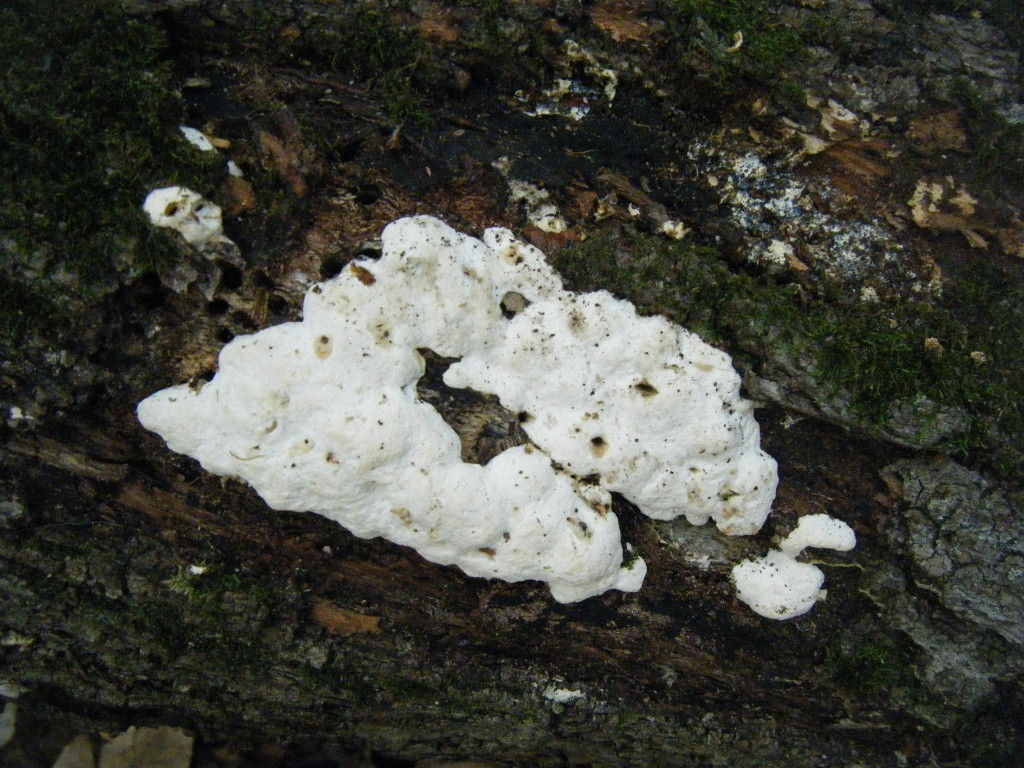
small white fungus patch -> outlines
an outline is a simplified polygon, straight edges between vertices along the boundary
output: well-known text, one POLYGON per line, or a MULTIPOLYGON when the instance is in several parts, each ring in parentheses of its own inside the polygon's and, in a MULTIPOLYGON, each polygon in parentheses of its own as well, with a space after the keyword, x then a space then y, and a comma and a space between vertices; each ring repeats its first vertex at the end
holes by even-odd
POLYGON ((508 183, 511 196, 513 200, 523 203, 527 213, 527 217, 530 222, 544 232, 553 233, 564 232, 568 227, 566 220, 562 217, 556 205, 550 201, 550 192, 525 181, 510 179, 508 183))
POLYGON ((162 435, 171 449, 195 457, 210 472, 246 480, 274 509, 316 512, 337 521, 360 537, 378 536, 412 547, 433 562, 456 565, 472 576, 547 582, 557 601, 576 601, 613 589, 636 591, 647 569, 639 557, 626 564, 609 492, 619 492, 654 519, 685 517, 695 525, 712 520, 727 535, 751 534, 759 530, 769 511, 777 484, 775 461, 759 448, 759 430, 729 357, 661 317, 640 317, 633 306, 604 292, 578 294, 566 291, 541 252, 502 229, 487 229, 480 241, 457 232, 435 218, 402 218, 384 229, 380 260, 352 262, 338 277, 310 288, 304 303, 304 319, 236 338, 221 351, 217 376, 199 390, 185 384, 160 391, 138 405, 142 425, 162 435), (417 398, 416 383, 425 370, 420 348, 457 360, 444 375, 445 384, 493 394, 518 417, 532 444, 506 449, 484 466, 462 462, 458 437, 435 410, 417 398), (525 301, 511 318, 502 313, 502 300, 514 292, 525 301))
POLYGON ((8 412, 8 420, 11 422, 19 422, 27 420, 34 420, 34 417, 25 413, 21 407, 17 406, 10 406, 8 412))
POLYGON ((575 689, 561 688, 552 685, 545 688, 542 692, 542 696, 547 700, 555 704, 563 705, 568 704, 585 699, 586 695, 583 691, 575 689))
POLYGON ((848 524, 824 514, 814 514, 801 517, 796 528, 780 543, 780 551, 796 559, 807 548, 821 548, 839 551, 848 551, 854 549, 856 542, 855 534, 848 524))
POLYGON ((173 186, 153 190, 146 198, 143 208, 152 223, 156 226, 174 229, 179 232, 188 243, 198 250, 209 244, 224 240, 222 222, 222 213, 220 207, 190 189, 180 186, 173 186))
POLYGON ((186 140, 202 151, 216 151, 216 149, 205 134, 197 129, 187 126, 182 125, 178 128, 186 140))
POLYGON ((731 570, 739 598, 758 614, 770 619, 790 619, 808 612, 818 600, 824 598, 824 574, 817 566, 799 562, 796 558, 807 548, 822 548, 848 552, 855 547, 856 539, 853 530, 845 523, 824 514, 815 514, 802 517, 797 526, 781 543, 778 550, 770 550, 764 557, 739 563, 731 570))
POLYGON ((674 220, 666 220, 661 227, 661 232, 670 238, 676 240, 682 240, 693 231, 687 227, 681 222, 674 220))

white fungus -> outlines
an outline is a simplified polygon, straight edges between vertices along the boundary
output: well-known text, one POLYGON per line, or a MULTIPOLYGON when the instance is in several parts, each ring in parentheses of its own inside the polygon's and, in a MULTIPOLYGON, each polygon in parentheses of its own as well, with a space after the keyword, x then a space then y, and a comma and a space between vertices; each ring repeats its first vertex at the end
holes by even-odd
POLYGON ((216 149, 207 136, 197 129, 188 126, 180 125, 179 130, 187 141, 192 144, 200 150, 206 152, 216 151, 216 149))
POLYGON ((542 696, 548 701, 554 704, 565 705, 584 700, 587 696, 582 690, 557 687, 553 685, 548 685, 542 692, 542 696))
POLYGON ((529 222, 542 231, 550 233, 560 233, 565 231, 568 227, 566 220, 562 217, 556 205, 550 201, 550 193, 546 190, 524 181, 509 179, 508 183, 511 199, 524 204, 529 222))
POLYGON ((845 522, 833 518, 825 514, 814 514, 801 517, 796 527, 780 544, 780 550, 791 557, 796 558, 807 548, 822 548, 840 551, 849 551, 855 547, 856 539, 854 532, 845 522))
POLYGON ((661 224, 661 232, 670 238, 676 240, 682 240, 693 231, 687 227, 683 223, 676 220, 667 220, 661 224))
POLYGON ((148 195, 142 207, 155 226, 170 228, 179 232, 188 243, 198 250, 209 244, 224 240, 222 222, 222 213, 220 207, 190 189, 180 186, 172 186, 153 190, 148 195))
POLYGON ((244 479, 275 509, 317 512, 363 537, 379 536, 414 548, 430 561, 456 565, 472 576, 545 581, 558 601, 577 601, 611 589, 636 591, 647 570, 640 557, 623 564, 623 547, 609 492, 619 492, 652 518, 669 519, 682 515, 696 525, 712 519, 725 534, 752 534, 762 527, 778 484, 775 461, 759 448, 759 430, 727 355, 660 317, 640 317, 632 305, 605 293, 568 293, 541 253, 503 229, 488 229, 480 241, 459 233, 435 218, 420 216, 396 220, 384 230, 380 260, 355 260, 338 277, 313 287, 306 295, 303 320, 234 339, 221 352, 217 376, 199 389, 184 384, 154 394, 138 405, 142 425, 162 435, 171 449, 195 457, 209 472, 244 479), (483 466, 462 462, 458 437, 431 406, 417 399, 416 383, 425 370, 421 348, 458 360, 444 373, 445 384, 493 394, 517 416, 531 443, 505 450, 483 466), (502 313, 502 301, 511 293, 522 299, 512 318, 502 313))
POLYGON ((778 550, 770 550, 764 557, 739 563, 732 571, 738 598, 760 615, 772 619, 789 619, 803 614, 810 610, 817 601, 824 598, 824 574, 817 566, 800 562, 796 559, 806 547, 848 551, 854 548, 856 540, 853 530, 845 523, 824 514, 802 516, 797 526, 781 543, 778 550))

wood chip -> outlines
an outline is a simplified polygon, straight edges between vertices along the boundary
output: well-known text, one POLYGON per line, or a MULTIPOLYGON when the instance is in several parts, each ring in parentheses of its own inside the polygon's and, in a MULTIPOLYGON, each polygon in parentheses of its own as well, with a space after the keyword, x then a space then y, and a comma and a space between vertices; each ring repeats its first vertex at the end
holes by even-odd
POLYGON ((375 634, 380 632, 379 617, 371 616, 343 608, 325 599, 315 599, 313 605, 312 618, 332 635, 343 636, 348 636, 356 634, 375 634))

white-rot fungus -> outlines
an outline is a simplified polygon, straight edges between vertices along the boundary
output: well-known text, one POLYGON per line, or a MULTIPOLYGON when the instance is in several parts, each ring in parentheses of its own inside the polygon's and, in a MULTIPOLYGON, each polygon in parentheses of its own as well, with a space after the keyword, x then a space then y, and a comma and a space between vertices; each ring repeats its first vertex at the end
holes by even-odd
POLYGON ((759 429, 728 356, 660 317, 640 317, 633 306, 604 292, 580 294, 567 291, 540 251, 497 227, 474 239, 429 216, 395 220, 383 232, 380 259, 354 261, 336 277, 309 289, 301 320, 233 339, 221 352, 216 376, 199 389, 184 384, 157 392, 138 405, 140 422, 163 437, 172 450, 195 457, 209 472, 246 480, 274 509, 315 512, 335 520, 360 537, 380 536, 413 548, 430 561, 455 565, 474 577, 545 581, 558 601, 578 601, 611 589, 638 591, 647 570, 643 559, 625 556, 610 494, 617 491, 657 520, 684 516, 695 525, 712 520, 727 535, 752 534, 762 527, 777 486, 776 463, 759 446, 759 429), (506 448, 484 465, 463 462, 459 438, 438 411, 418 397, 416 385, 426 368, 421 349, 453 362, 444 374, 445 385, 494 395, 518 420, 530 443, 506 448))
POLYGON ((780 544, 778 549, 770 550, 764 557, 744 561, 733 567, 732 574, 739 599, 760 615, 774 619, 789 619, 803 614, 810 610, 818 600, 824 599, 824 574, 816 565, 799 562, 796 558, 807 548, 815 548, 848 551, 854 548, 857 540, 853 531, 846 523, 824 514, 812 514, 800 518, 796 527, 780 544))
POLYGON ((142 206, 154 226, 173 229, 179 232, 189 245, 201 250, 209 244, 226 240, 223 233, 221 208, 188 188, 179 185, 152 190, 142 206))

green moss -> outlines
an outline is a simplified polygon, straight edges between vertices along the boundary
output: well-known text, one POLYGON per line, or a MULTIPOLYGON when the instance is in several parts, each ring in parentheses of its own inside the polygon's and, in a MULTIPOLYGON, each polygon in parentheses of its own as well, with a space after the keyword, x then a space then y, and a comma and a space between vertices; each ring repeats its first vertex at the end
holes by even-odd
POLYGON ((963 409, 971 418, 973 434, 961 449, 985 447, 987 432, 1019 436, 1024 425, 1024 414, 1014 384, 1024 372, 1019 352, 1010 341, 1024 334, 1024 293, 1011 277, 994 265, 981 265, 969 276, 948 287, 942 303, 934 308, 924 303, 908 304, 882 311, 861 306, 847 310, 826 322, 808 327, 823 351, 820 367, 823 382, 855 392, 857 407, 866 418, 884 419, 893 403, 912 400, 922 395, 940 404, 963 409), (942 355, 928 353, 923 340, 932 338, 942 344, 942 355))
POLYGON ((973 83, 961 77, 950 84, 950 95, 959 106, 963 114, 962 122, 968 134, 971 150, 964 171, 970 179, 985 185, 983 188, 1011 183, 1019 187, 1024 176, 1024 125, 1013 123, 997 111, 994 105, 984 97, 973 83))
POLYGON ((396 673, 392 675, 381 676, 381 689, 404 705, 419 704, 430 706, 444 695, 443 687, 419 676, 415 677, 396 673))
POLYGON ((11 240, 9 247, 25 262, 41 251, 58 254, 72 271, 89 283, 110 274, 113 262, 136 249, 143 261, 161 260, 173 250, 164 237, 154 236, 139 206, 148 190, 160 183, 177 182, 207 188, 214 168, 175 133, 181 104, 170 84, 170 67, 163 58, 163 37, 155 27, 122 14, 116 2, 97 0, 76 3, 42 0, 38 2, 15 2, 0 10, 0 59, 6 63, 0 75, 0 127, 4 138, 0 146, 0 226, 11 240))
POLYGON ((748 276, 731 273, 714 249, 687 242, 671 242, 660 236, 639 234, 627 229, 623 231, 608 230, 553 255, 558 270, 580 290, 606 289, 633 302, 643 314, 662 314, 696 332, 711 343, 732 348, 733 352, 742 356, 742 349, 735 343, 740 331, 749 328, 756 334, 787 338, 799 315, 795 291, 785 287, 763 285, 748 276))
POLYGON ((792 287, 729 271, 714 249, 628 232, 601 234, 556 254, 556 266, 579 290, 607 289, 634 302, 643 313, 665 315, 732 353, 741 370, 760 369, 778 359, 800 360, 824 393, 848 402, 850 411, 867 427, 883 427, 896 412, 927 398, 940 408, 960 410, 968 420, 967 430, 952 436, 944 447, 963 458, 968 454, 1002 472, 1018 472, 1024 452, 1024 411, 1015 385, 1024 375, 1024 361, 1013 341, 1024 337, 1024 292, 996 266, 978 267, 969 278, 948 287, 942 303, 936 307, 923 302, 883 307, 843 302, 838 293, 806 301, 792 287), (940 356, 927 351, 924 341, 935 337, 945 349, 940 356))
POLYGON ((624 553, 622 561, 622 568, 630 571, 641 558, 639 551, 634 548, 626 550, 624 553))
POLYGON ((416 30, 398 24, 389 9, 361 4, 344 16, 323 18, 306 33, 307 53, 331 71, 348 79, 363 80, 384 103, 390 118, 397 123, 408 119, 423 124, 429 122, 429 115, 417 77, 428 64, 426 43, 416 30))
POLYGON ((471 11, 473 22, 463 28, 458 47, 454 53, 460 66, 474 73, 474 80, 497 84, 498 88, 511 93, 549 76, 552 41, 546 41, 542 26, 538 23, 539 9, 534 5, 526 3, 509 3, 504 0, 462 0, 457 4, 471 11))
POLYGON ((1020 764, 1020 745, 1003 741, 995 737, 985 738, 977 731, 969 733, 970 742, 967 758, 967 765, 973 768, 1017 768, 1020 764))
POLYGON ((244 29, 239 30, 240 39, 244 47, 250 51, 256 56, 264 56, 278 48, 282 43, 281 33, 290 20, 290 9, 286 6, 267 4, 247 16, 247 23, 244 29))
POLYGON ((783 24, 773 15, 774 4, 761 0, 667 0, 662 5, 676 46, 684 60, 695 66, 698 72, 715 86, 726 92, 738 90, 747 82, 775 83, 782 74, 800 63, 805 55, 805 45, 799 32, 790 24, 783 24), (736 49, 737 33, 742 34, 742 44, 736 49))
POLYGON ((114 614, 117 618, 118 623, 125 623, 131 626, 130 635, 135 636, 141 635, 146 638, 148 649, 160 649, 169 659, 178 656, 187 649, 190 631, 181 607, 171 601, 155 600, 136 603, 127 612, 123 606, 117 606, 114 614))
POLYGON ((189 603, 204 602, 211 596, 211 590, 200 587, 202 576, 193 572, 187 567, 183 565, 178 567, 175 575, 164 581, 164 585, 171 591, 186 598, 189 603))
POLYGON ((828 648, 824 671, 837 686, 846 692, 858 696, 872 696, 884 693, 893 694, 899 689, 904 690, 916 687, 917 681, 912 655, 895 643, 884 639, 864 639, 852 644, 837 642, 828 648))
POLYGON ((175 574, 164 582, 164 586, 174 593, 185 597, 190 610, 203 613, 215 614, 223 610, 225 595, 229 593, 246 596, 256 603, 264 603, 272 598, 273 593, 258 580, 244 577, 239 573, 214 569, 202 569, 198 573, 190 567, 179 566, 175 574))
POLYGON ((0 271, 0 341, 12 348, 26 338, 32 329, 37 327, 60 315, 58 308, 45 291, 34 286, 25 284, 10 278, 4 279, 0 271))

